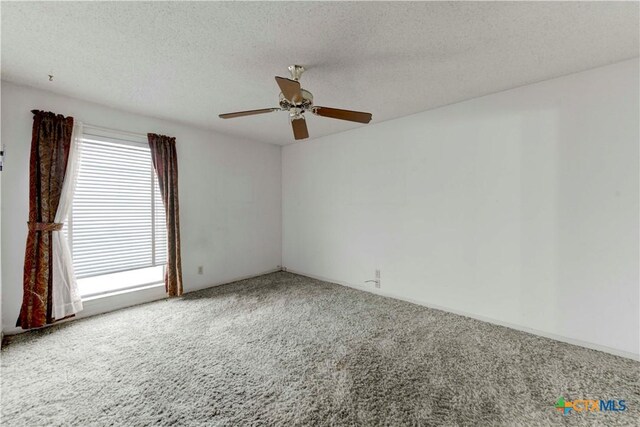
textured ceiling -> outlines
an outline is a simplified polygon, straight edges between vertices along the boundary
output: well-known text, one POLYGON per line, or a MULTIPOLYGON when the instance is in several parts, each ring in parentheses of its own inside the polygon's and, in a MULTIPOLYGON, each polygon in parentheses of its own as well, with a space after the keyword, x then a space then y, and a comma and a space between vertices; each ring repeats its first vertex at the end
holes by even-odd
MULTIPOLYGON (((638 56, 639 42, 639 3, 585 2, 540 3, 536 2, 432 2, 428 3, 368 2, 265 2, 257 3, 223 2, 209 3, 197 2, 2 2, 2 79, 149 115, 172 119, 248 139, 281 144, 294 142, 285 112, 226 120, 216 118, 219 113, 276 106, 279 97, 274 75, 288 76, 287 66, 296 62, 308 68, 302 79, 302 85, 313 93, 317 105, 373 112, 373 123, 498 91, 638 56), (48 82, 47 74, 55 74, 55 81, 48 82)), ((364 125, 306 115, 312 139, 364 125)))

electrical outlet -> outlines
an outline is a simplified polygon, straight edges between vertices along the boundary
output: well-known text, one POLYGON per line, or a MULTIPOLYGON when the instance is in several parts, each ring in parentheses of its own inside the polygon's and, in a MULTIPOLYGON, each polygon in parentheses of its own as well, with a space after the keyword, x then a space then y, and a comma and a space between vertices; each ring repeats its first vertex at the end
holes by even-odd
POLYGON ((374 283, 375 288, 380 288, 380 270, 376 269, 375 272, 375 280, 366 280, 365 283, 374 283))
POLYGON ((198 274, 201 275, 203 274, 203 266, 198 266, 198 274))

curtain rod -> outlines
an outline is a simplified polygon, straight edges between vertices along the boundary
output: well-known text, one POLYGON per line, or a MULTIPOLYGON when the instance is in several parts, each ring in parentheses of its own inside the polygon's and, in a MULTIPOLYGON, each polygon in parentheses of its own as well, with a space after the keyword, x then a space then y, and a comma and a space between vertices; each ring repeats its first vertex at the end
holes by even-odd
POLYGON ((113 133, 117 133, 117 134, 133 136, 139 138, 147 139, 147 134, 138 133, 108 128, 100 126, 93 125, 85 123, 82 123, 83 127, 88 128, 94 129, 99 131, 103 131, 113 133))

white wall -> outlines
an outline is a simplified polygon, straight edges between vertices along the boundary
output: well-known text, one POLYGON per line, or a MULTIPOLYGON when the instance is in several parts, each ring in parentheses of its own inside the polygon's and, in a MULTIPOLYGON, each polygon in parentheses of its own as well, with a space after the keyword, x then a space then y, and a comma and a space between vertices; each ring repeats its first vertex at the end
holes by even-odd
MULTIPOLYGON (((28 208, 28 172, 32 122, 32 109, 41 109, 72 116, 85 123, 114 129, 140 133, 153 132, 176 136, 178 153, 183 274, 185 292, 275 270, 281 263, 281 150, 279 146, 240 140, 176 123, 123 112, 100 105, 69 98, 38 90, 2 82, 2 142, 6 148, 1 200, 2 311, 4 331, 14 332, 22 296, 22 271, 27 230, 28 208), (197 275, 197 266, 204 266, 204 275, 197 275)), ((111 308, 141 302, 140 295, 147 299, 163 297, 161 289, 156 292, 146 291, 137 296, 115 298, 111 308)), ((91 313, 96 313, 95 302, 89 304, 91 313)), ((211 120, 219 120, 212 112, 211 120)))
POLYGON ((639 216, 638 177, 639 105, 638 60, 636 59, 515 89, 338 134, 287 146, 283 150, 283 265, 293 271, 375 291, 368 279, 374 279, 374 269, 381 269, 381 293, 413 301, 633 357, 639 356, 639 216))
MULTIPOLYGON (((4 335, 3 328, 4 324, 2 314, 2 300, 3 302, 2 293, 2 261, 1 263, 2 255, 2 245, 0 244, 0 348, 1 346, 4 335)), ((0 170, 0 242, 2 241, 2 229, 1 225, 2 221, 2 196, 1 198, 2 190, 2 173, 0 170)), ((2 138, 0 138, 0 151, 2 148, 2 138)), ((2 108, 0 102, 0 118, 2 108)), ((0 89, 0 100, 1 98, 1 87, 0 89)), ((1 119, 0 121, 0 129, 1 127, 1 119)))

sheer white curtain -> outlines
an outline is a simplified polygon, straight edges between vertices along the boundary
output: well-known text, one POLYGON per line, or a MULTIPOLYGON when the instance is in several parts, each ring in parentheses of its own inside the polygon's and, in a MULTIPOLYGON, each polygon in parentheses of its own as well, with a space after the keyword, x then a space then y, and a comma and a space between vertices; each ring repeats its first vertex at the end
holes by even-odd
MULTIPOLYGON (((73 267, 72 258, 68 243, 62 231, 53 231, 53 262, 52 266, 53 276, 52 280, 53 308, 53 317, 58 320, 81 311, 83 307, 79 293, 73 267)), ((82 123, 76 122, 72 131, 70 151, 58 209, 55 216, 54 223, 61 223, 66 220, 71 209, 73 197, 76 185, 79 166, 82 133, 82 123)))

